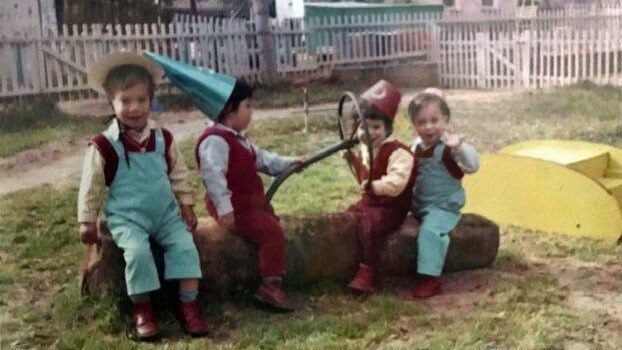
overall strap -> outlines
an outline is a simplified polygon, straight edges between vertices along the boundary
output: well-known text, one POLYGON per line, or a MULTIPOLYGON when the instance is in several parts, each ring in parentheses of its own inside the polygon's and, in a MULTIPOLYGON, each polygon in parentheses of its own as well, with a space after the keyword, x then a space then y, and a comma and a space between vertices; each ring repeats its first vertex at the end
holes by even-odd
POLYGON ((455 160, 453 156, 449 147, 444 146, 444 148, 441 160, 444 165, 448 171, 455 179, 460 180, 464 177, 464 173, 455 160))

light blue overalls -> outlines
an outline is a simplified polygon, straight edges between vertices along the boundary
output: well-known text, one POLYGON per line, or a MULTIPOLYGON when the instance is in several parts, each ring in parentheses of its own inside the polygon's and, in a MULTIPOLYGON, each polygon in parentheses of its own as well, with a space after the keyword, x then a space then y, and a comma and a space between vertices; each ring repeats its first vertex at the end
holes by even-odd
POLYGON ((465 205, 465 193, 460 181, 450 174, 442 160, 445 145, 440 143, 435 146, 432 157, 426 158, 418 158, 418 174, 414 189, 413 206, 412 211, 413 215, 421 220, 418 236, 417 273, 433 276, 439 276, 442 271, 450 240, 449 233, 454 229, 461 217, 460 209, 465 205))
POLYGON ((165 159, 165 144, 161 129, 156 129, 156 147, 154 152, 139 153, 135 152, 124 152, 124 147, 121 140, 105 135, 113 146, 119 159, 116 174, 109 188, 109 194, 105 209, 108 221, 108 226, 114 241, 123 251, 126 264, 125 276, 128 295, 138 294, 160 289, 158 274, 150 246, 149 238, 156 241, 164 250, 165 269, 164 274, 165 279, 193 279, 201 277, 199 257, 192 238, 181 218, 178 204, 173 193, 171 184, 167 174, 167 165, 165 159), (129 157, 129 166, 125 156, 129 157))

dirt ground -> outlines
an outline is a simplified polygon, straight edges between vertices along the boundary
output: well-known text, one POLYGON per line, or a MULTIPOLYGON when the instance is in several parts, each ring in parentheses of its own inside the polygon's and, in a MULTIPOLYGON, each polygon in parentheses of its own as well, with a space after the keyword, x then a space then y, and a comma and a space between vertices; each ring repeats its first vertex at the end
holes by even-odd
MULTIPOLYGON (((71 142, 55 142, 46 144, 38 148, 20 152, 13 156, 5 158, 0 158, 0 195, 46 184, 51 184, 57 187, 61 187, 78 183, 84 151, 92 135, 87 135, 71 142)), ((189 111, 165 112, 154 119, 171 131, 177 143, 191 137, 196 137, 210 122, 199 110, 189 111)), ((101 101, 86 101, 81 103, 65 103, 61 108, 68 113, 75 115, 88 111, 88 116, 105 116, 110 114, 107 104, 101 101)), ((263 109, 255 111, 253 118, 257 120, 265 118, 276 118, 298 113, 302 116, 299 108, 284 108, 280 109, 263 109)), ((312 106, 312 110, 320 110, 333 109, 331 104, 312 106)))
MULTIPOLYGON (((67 143, 56 142, 44 145, 40 148, 23 151, 11 157, 5 158, 0 158, 0 195, 9 193, 46 184, 52 184, 59 187, 77 183, 79 176, 84 150, 89 141, 91 136, 86 136, 75 141, 67 143)), ((164 112, 155 119, 174 133, 175 141, 179 142, 190 137, 196 137, 209 121, 199 110, 183 112, 164 112)), ((111 114, 106 101, 96 100, 61 103, 60 108, 71 115, 84 115, 86 110, 86 116, 103 116, 111 114)), ((454 100, 472 100, 493 101, 500 97, 515 93, 517 91, 505 91, 485 92, 473 90, 453 90, 445 93, 454 100)), ((300 108, 284 108, 280 109, 256 109, 252 118, 258 120, 265 118, 276 118, 296 113, 303 117, 300 108)), ((335 104, 323 104, 310 107, 311 110, 323 111, 330 110, 336 111, 336 101, 335 104)), ((404 92, 402 102, 403 108, 407 105, 410 96, 414 95, 417 90, 410 89, 404 92)))

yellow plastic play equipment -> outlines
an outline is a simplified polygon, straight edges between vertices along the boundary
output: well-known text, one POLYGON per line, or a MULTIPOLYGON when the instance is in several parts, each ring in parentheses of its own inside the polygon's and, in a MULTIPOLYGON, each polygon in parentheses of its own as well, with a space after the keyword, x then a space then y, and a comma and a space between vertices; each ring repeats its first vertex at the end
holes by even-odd
POLYGON ((467 202, 463 212, 477 213, 502 224, 509 224, 541 231, 591 237, 615 242, 620 238, 622 231, 622 150, 607 145, 576 141, 538 140, 524 142, 508 146, 495 154, 486 154, 481 157, 481 167, 477 173, 464 178, 464 185, 467 195, 467 202))

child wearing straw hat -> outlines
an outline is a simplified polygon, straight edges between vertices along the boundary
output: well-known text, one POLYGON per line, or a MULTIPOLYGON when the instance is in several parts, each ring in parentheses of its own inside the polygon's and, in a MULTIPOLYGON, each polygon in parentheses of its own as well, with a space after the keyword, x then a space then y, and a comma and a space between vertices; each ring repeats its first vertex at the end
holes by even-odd
POLYGON ((113 240, 123 251, 127 292, 133 303, 133 320, 138 337, 143 339, 156 337, 158 330, 158 324, 150 302, 149 293, 160 288, 158 274, 150 246, 150 240, 157 242, 164 250, 165 280, 179 280, 179 314, 185 331, 192 335, 203 335, 207 329, 197 302, 198 280, 202 276, 198 254, 191 232, 198 224, 193 208, 193 194, 187 179, 187 168, 170 132, 157 126, 149 119, 150 103, 153 99, 156 85, 163 74, 161 68, 142 55, 131 52, 115 52, 100 59, 87 77, 92 88, 106 95, 114 111, 115 115, 109 127, 91 141, 85 156, 78 199, 78 215, 80 238, 84 244, 96 244, 99 240, 95 223, 102 206, 107 217, 107 223, 113 240))
POLYGON ((207 128, 198 139, 195 150, 196 159, 206 191, 205 202, 209 213, 228 231, 258 245, 259 269, 262 281, 255 294, 256 299, 278 311, 290 311, 291 307, 281 285, 282 277, 285 272, 285 257, 286 239, 278 218, 265 195, 262 181, 258 174, 260 172, 275 176, 286 170, 295 163, 302 161, 300 158, 286 157, 260 149, 244 135, 244 131, 249 125, 252 115, 252 88, 244 81, 192 66, 150 53, 149 56, 163 67, 168 77, 178 88, 187 93, 201 111, 216 124, 207 128))

